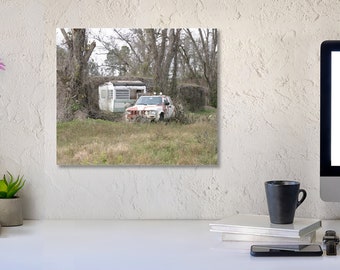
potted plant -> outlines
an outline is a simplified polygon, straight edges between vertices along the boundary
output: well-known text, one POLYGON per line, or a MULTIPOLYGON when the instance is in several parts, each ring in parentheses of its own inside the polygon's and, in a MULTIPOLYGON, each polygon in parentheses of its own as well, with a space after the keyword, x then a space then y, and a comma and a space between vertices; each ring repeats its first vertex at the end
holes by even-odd
POLYGON ((16 196, 17 192, 24 186, 26 180, 23 180, 23 176, 18 175, 15 179, 11 173, 7 172, 9 178, 7 178, 5 174, 1 180, 0 178, 0 225, 5 226, 18 226, 23 224, 22 206, 20 197, 16 196))

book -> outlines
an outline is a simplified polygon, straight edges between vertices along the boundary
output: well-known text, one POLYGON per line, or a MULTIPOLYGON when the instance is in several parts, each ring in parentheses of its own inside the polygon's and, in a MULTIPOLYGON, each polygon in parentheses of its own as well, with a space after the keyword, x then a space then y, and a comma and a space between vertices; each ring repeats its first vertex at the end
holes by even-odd
POLYGON ((315 242, 316 236, 316 232, 314 231, 298 238, 286 237, 278 237, 266 236, 254 235, 244 234, 226 233, 222 233, 222 241, 231 241, 240 242, 244 241, 249 242, 265 242, 276 243, 280 243, 284 242, 285 244, 288 243, 297 243, 301 244, 306 243, 311 243, 315 242))
POLYGON ((301 218, 295 218, 293 224, 272 224, 270 221, 269 216, 265 215, 252 215, 238 214, 220 220, 209 224, 211 231, 223 233, 229 233, 251 235, 265 236, 278 237, 282 237, 299 238, 308 234, 321 228, 321 220, 317 219, 301 218))

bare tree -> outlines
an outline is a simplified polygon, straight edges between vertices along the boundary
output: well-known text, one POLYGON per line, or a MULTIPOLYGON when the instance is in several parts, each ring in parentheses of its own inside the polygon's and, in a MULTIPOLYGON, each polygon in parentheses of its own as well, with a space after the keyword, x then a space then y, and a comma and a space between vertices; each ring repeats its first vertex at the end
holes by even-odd
MULTIPOLYGON (((169 80, 170 68, 177 53, 179 44, 181 29, 146 29, 146 33, 148 42, 150 48, 150 52, 153 58, 153 71, 156 90, 165 92, 169 90, 169 80)), ((175 79, 173 76, 173 80, 175 79)))
POLYGON ((67 102, 72 112, 86 109, 88 106, 88 97, 85 85, 88 75, 88 62, 91 55, 96 45, 94 41, 90 44, 88 42, 86 33, 86 29, 71 29, 68 33, 64 28, 60 29, 60 30, 65 40, 65 44, 67 48, 68 59, 68 63, 60 73, 63 75, 66 84, 67 90, 63 90, 69 92, 69 99, 67 102))
MULTIPOLYGON (((205 29, 207 30, 198 29, 199 38, 194 38, 191 30, 186 28, 186 32, 192 42, 195 51, 198 57, 198 60, 203 70, 203 76, 206 83, 209 89, 210 98, 210 102, 213 106, 217 107, 217 44, 217 29, 205 29)), ((182 47, 182 53, 185 58, 187 53, 182 47)), ((194 70, 190 67, 191 72, 195 74, 194 70)), ((191 65, 187 59, 186 64, 191 65)), ((197 80, 197 75, 195 75, 195 76, 197 80)))
POLYGON ((155 90, 163 92, 169 91, 169 77, 172 78, 172 82, 177 78, 173 76, 171 77, 171 70, 176 70, 174 59, 178 51, 180 39, 181 29, 131 29, 127 30, 113 29, 115 36, 108 41, 99 36, 97 38, 104 46, 108 52, 106 64, 109 66, 107 67, 115 70, 108 73, 115 74, 121 73, 117 67, 117 63, 122 63, 126 69, 125 75, 131 75, 147 77, 152 76, 154 80, 155 90), (115 41, 118 39, 127 45, 121 45, 121 43, 115 41), (122 50, 123 46, 128 49, 122 50))

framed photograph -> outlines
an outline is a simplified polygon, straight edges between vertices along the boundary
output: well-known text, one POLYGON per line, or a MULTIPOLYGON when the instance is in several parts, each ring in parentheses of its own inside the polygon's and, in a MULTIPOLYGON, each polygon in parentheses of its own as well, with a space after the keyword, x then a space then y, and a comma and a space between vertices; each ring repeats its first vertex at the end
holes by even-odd
POLYGON ((119 166, 123 165, 136 166, 205 166, 218 165, 218 90, 217 79, 218 40, 217 29, 211 28, 142 29, 92 28, 85 29, 71 28, 58 28, 56 30, 57 80, 57 165, 100 165, 119 166))

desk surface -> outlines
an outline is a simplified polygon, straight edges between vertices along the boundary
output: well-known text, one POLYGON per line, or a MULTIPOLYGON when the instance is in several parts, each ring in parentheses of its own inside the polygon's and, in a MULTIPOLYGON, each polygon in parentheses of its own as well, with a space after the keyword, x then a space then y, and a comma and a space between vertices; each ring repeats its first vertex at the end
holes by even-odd
MULTIPOLYGON (((193 269, 262 269, 283 269, 338 269, 340 262, 340 255, 332 257, 326 256, 308 258, 304 257, 294 258, 256 258, 249 255, 249 243, 222 242, 219 234, 209 232, 209 221, 101 221, 97 220, 89 221, 25 221, 23 226, 6 228, 1 228, 0 237, 0 261, 1 269, 46 270, 57 270, 115 269, 119 270, 128 269, 163 269, 193 269)), ((335 229, 340 233, 340 221, 323 221, 323 228, 319 230, 317 241, 319 241, 323 232, 328 229, 335 229)))

